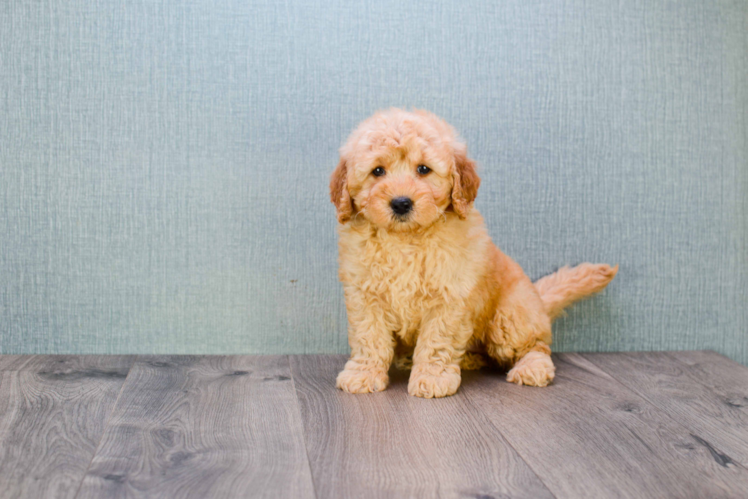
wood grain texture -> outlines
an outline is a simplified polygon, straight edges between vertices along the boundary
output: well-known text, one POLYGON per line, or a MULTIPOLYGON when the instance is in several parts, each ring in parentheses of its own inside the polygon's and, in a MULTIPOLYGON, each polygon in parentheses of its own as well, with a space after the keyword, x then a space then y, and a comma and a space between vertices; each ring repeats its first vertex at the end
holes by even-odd
POLYGON ((589 354, 583 355, 630 389, 665 411, 693 432, 696 440, 704 446, 714 450, 715 458, 720 460, 726 465, 737 463, 748 469, 748 368, 743 366, 713 352, 668 353, 661 352, 645 353, 589 354))
POLYGON ((40 356, 24 355, 0 355, 0 371, 17 371, 21 369, 25 365, 35 360, 40 361, 40 356))
POLYGON ((424 400, 407 395, 407 373, 392 371, 391 387, 386 392, 363 395, 350 395, 336 389, 334 381, 346 358, 342 356, 291 356, 291 363, 305 429, 307 447, 318 496, 322 498, 333 497, 551 497, 550 493, 485 416, 476 410, 462 394, 439 400, 424 400))
POLYGON ((0 356, 0 497, 73 497, 77 490, 81 497, 312 497, 342 497, 745 497, 748 487, 745 457, 748 369, 712 352, 556 355, 557 379, 551 387, 539 389, 506 384, 501 373, 490 371, 466 373, 458 395, 440 400, 424 400, 407 396, 407 373, 393 371, 391 388, 381 394, 349 395, 334 388, 334 378, 346 359, 342 356, 166 356, 134 358, 119 356, 0 356))
POLYGON ((64 498, 74 496, 90 463, 134 358, 129 356, 0 356, 0 497, 27 497, 64 498))
POLYGON ((305 450, 296 398, 287 356, 165 356, 142 358, 134 365, 98 451, 79 493, 81 497, 311 497, 314 493, 305 450))
POLYGON ((462 391, 489 418, 556 496, 563 497, 743 497, 748 489, 748 471, 736 464, 725 464, 719 457, 721 451, 704 444, 687 429, 640 396, 632 392, 594 364, 579 355, 565 354, 554 356, 557 367, 557 376, 553 385, 546 388, 521 387, 507 383, 499 376, 478 377, 472 384, 463 384, 462 391))

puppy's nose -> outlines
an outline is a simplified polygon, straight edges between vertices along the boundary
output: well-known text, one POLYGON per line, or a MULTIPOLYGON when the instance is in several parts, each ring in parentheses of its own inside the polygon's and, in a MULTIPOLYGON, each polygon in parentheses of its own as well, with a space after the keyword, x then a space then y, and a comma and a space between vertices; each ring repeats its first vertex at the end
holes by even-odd
POLYGON ((404 215, 411 211, 413 204, 412 200, 407 197, 399 197, 391 200, 390 205, 392 209, 396 214, 400 215, 404 215))

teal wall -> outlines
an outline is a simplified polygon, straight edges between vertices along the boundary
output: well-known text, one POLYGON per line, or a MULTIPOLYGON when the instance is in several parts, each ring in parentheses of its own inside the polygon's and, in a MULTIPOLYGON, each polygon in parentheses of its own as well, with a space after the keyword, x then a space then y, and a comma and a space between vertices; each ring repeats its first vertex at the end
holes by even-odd
POLYGON ((620 273, 606 293, 573 309, 555 328, 558 350, 714 349, 746 364, 748 355, 748 2, 689 0, 363 2, 161 0, 5 0, 0 5, 0 353, 346 353, 345 314, 336 272, 335 217, 327 195, 328 175, 337 162, 336 150, 351 129, 375 110, 388 106, 422 107, 442 115, 462 132, 484 178, 477 202, 496 242, 534 277, 583 260, 620 263, 620 273))

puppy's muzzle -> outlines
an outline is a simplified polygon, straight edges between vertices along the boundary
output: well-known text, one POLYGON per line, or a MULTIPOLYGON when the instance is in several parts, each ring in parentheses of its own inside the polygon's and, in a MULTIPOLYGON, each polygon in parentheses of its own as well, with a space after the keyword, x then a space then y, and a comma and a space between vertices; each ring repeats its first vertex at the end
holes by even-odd
POLYGON ((392 210, 395 214, 399 216, 403 216, 407 214, 412 210, 413 206, 413 202, 410 198, 406 197, 399 197, 393 198, 390 202, 390 206, 392 210))

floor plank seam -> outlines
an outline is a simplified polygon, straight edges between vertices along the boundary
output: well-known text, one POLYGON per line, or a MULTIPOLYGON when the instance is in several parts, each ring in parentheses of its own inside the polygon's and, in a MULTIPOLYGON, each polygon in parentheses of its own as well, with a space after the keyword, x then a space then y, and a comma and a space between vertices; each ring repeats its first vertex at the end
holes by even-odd
POLYGON ((99 438, 95 451, 91 458, 74 496, 72 498, 78 498, 83 485, 95 458, 100 450, 102 442, 118 404, 123 393, 127 382, 136 364, 141 357, 138 354, 134 359, 128 370, 128 372, 120 388, 120 390, 109 414, 100 437, 99 438))
POLYGON ((486 423, 496 430, 497 433, 503 437, 507 444, 527 466, 530 471, 535 475, 538 480, 551 494, 553 498, 558 499, 556 492, 551 489, 526 458, 526 457, 521 454, 507 437, 491 420, 474 402, 468 391, 463 391, 465 398, 469 403, 472 408, 485 417, 486 423))
POLYGON ((315 499, 319 498, 317 485, 314 479, 314 475, 312 472, 312 466, 308 451, 307 442, 306 430, 303 424, 303 417, 301 411, 301 403, 299 400, 299 393, 296 387, 296 383, 295 376, 292 364, 292 355, 286 355, 293 389, 295 396, 296 405, 296 410, 299 417, 299 420, 302 424, 301 428, 302 434, 302 441, 309 471, 310 478, 312 485, 315 499))
MULTIPOLYGON (((668 411, 655 402, 650 399, 646 394, 636 390, 623 382, 613 374, 607 371, 604 366, 596 362, 584 353, 579 353, 583 358, 592 363, 607 374, 613 380, 627 390, 640 397, 650 404, 665 415, 679 427, 686 431, 689 435, 706 447, 714 457, 716 452, 721 457, 725 457, 734 465, 744 471, 748 472, 748 469, 740 462, 733 459, 717 448, 712 444, 700 437, 698 431, 691 428, 679 420, 668 411)), ((675 362, 683 367, 686 372, 688 367, 675 358, 671 356, 667 352, 663 352, 675 362)), ((688 379, 697 383, 711 392, 713 392, 711 388, 701 383, 697 380, 690 377, 688 379)))

